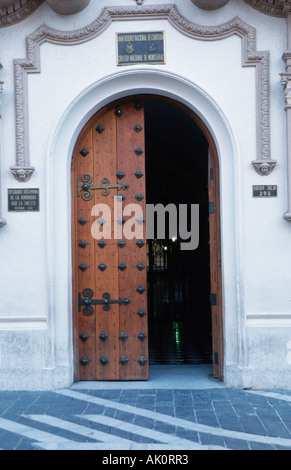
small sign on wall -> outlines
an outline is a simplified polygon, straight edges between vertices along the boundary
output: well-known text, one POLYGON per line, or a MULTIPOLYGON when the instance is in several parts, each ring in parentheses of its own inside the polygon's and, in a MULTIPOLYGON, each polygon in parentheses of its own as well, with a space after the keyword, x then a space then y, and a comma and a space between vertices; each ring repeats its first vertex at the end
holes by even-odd
POLYGON ((8 211, 13 212, 27 212, 38 211, 40 210, 39 197, 39 189, 22 189, 16 188, 18 189, 8 189, 8 211))
POLYGON ((157 32, 124 33, 117 33, 117 64, 120 66, 125 66, 144 63, 147 64, 165 64, 165 34, 162 30, 157 32))
POLYGON ((277 197, 278 195, 278 190, 277 185, 254 185, 253 188, 253 197, 256 198, 266 198, 277 197))

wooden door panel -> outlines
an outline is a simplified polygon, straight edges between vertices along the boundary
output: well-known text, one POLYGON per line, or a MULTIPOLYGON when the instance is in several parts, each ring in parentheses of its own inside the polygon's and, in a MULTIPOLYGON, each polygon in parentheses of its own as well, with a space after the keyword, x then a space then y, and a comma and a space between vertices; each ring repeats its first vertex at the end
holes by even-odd
MULTIPOLYGON (((76 221, 77 225, 77 266, 76 266, 78 282, 78 288, 79 292, 83 292, 87 288, 93 288, 95 282, 94 269, 94 254, 91 233, 91 209, 85 200, 78 198, 76 221)), ((90 357, 90 361, 87 365, 80 368, 80 380, 88 380, 94 378, 95 368, 95 356, 94 352, 95 346, 95 314, 91 316, 80 315, 78 332, 79 340, 79 356, 80 361, 85 361, 90 357)), ((78 156, 78 175, 89 174, 93 174, 93 159, 85 157, 80 153, 88 152, 88 156, 92 154, 92 129, 89 129, 83 141, 79 147, 77 152, 78 156)))
POLYGON ((139 380, 148 378, 147 303, 147 275, 145 209, 146 200, 145 187, 145 150, 144 127, 144 108, 132 102, 121 105, 122 112, 116 112, 117 108, 108 109, 98 114, 88 124, 79 139, 74 154, 73 173, 73 200, 75 226, 73 239, 75 258, 74 304, 77 329, 78 349, 76 353, 79 371, 76 375, 79 380, 139 380), (124 216, 124 221, 117 222, 116 198, 119 194, 123 196, 123 208, 132 202, 145 219, 137 226, 144 229, 139 238, 145 243, 138 247, 136 238, 129 239, 123 231, 131 221, 137 223, 132 212, 124 216), (109 294, 111 300, 130 299, 128 304, 111 303, 107 309, 100 301, 109 294), (105 182, 115 187, 95 187, 105 182), (144 291, 139 293, 137 289, 143 285, 144 291), (121 237, 125 243, 119 244, 121 237), (118 188, 118 183, 125 187, 118 188))
MULTIPOLYGON (((147 310, 147 272, 146 245, 140 248, 135 243, 140 239, 146 240, 145 220, 134 224, 133 229, 137 228, 143 232, 138 238, 130 239, 123 237, 126 244, 123 248, 119 248, 119 263, 123 263, 127 267, 120 274, 119 279, 120 297, 130 297, 131 303, 126 307, 121 307, 120 324, 120 331, 125 333, 129 337, 120 343, 120 356, 129 359, 126 367, 120 367, 120 378, 124 380, 128 379, 147 378, 148 372, 148 364, 142 365, 138 362, 139 358, 148 356, 147 349, 148 345, 147 334, 147 316, 141 318, 137 313, 140 309, 147 310), (146 290, 140 294, 137 290, 138 286, 143 286, 146 290), (139 337, 143 333, 147 338, 139 337)), ((130 181, 130 188, 124 194, 124 205, 132 204, 142 209, 141 214, 133 212, 124 216, 125 220, 141 217, 145 219, 145 149, 144 126, 144 108, 137 109, 130 103, 121 107, 123 113, 117 122, 118 171, 124 172, 126 181, 130 181), (140 170, 144 175, 139 178, 134 174, 140 170), (138 124, 142 129, 138 131, 134 129, 138 124), (141 196, 136 199, 137 194, 141 196)))
MULTIPOLYGON (((119 306, 114 304, 109 311, 105 311, 101 305, 96 306, 96 355, 97 359, 96 368, 96 380, 102 380, 117 379, 119 375, 119 351, 117 346, 119 330, 118 322, 119 314, 119 306), (103 333, 107 336, 105 341, 99 338, 103 333)), ((116 162, 116 118, 113 110, 110 110, 93 124, 94 165, 95 175, 95 180, 97 184, 102 182, 103 178, 107 178, 112 185, 116 182, 117 163, 116 162), (104 128, 103 132, 95 131, 100 125, 104 128)), ((119 299, 117 264, 118 266, 118 254, 114 237, 112 220, 108 221, 108 214, 100 211, 96 212, 95 223, 98 217, 103 217, 106 221, 103 226, 105 231, 108 223, 111 223, 111 239, 105 238, 106 246, 102 248, 99 244, 100 240, 94 240, 94 247, 96 255, 96 260, 95 269, 96 275, 95 294, 96 298, 101 299, 105 293, 109 293, 112 299, 119 299)), ((95 205, 105 204, 112 208, 114 207, 114 199, 117 195, 117 189, 112 188, 107 196, 103 195, 101 190, 94 191, 94 201, 95 205)), ((102 225, 98 224, 101 230, 102 225)))
POLYGON ((213 363, 213 374, 215 378, 223 379, 224 356, 223 335, 222 306, 222 288, 221 265, 221 245, 220 226, 219 222, 220 218, 219 175, 219 169, 215 164, 214 153, 210 145, 209 149, 208 164, 209 209, 210 207, 209 222, 210 246, 210 263, 211 297, 212 323, 213 363))

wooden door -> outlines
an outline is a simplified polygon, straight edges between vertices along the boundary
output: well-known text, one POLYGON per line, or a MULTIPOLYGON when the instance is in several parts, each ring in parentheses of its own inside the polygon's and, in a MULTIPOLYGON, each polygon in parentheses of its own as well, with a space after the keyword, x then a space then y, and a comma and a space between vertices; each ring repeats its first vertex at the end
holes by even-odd
POLYGON ((95 115, 85 127, 79 137, 74 152, 72 166, 72 179, 73 205, 72 209, 73 229, 73 269, 74 297, 73 301, 75 328, 75 380, 144 380, 148 378, 147 285, 146 235, 145 222, 146 193, 145 184, 145 157, 144 112, 143 103, 134 101, 105 109, 95 115), (135 237, 137 231, 142 232, 139 238, 135 237))
POLYGON ((209 200, 209 211, 210 267, 210 272, 211 290, 210 297, 212 316, 212 338, 213 360, 213 376, 223 381, 224 359, 223 323, 222 304, 222 285, 221 262, 221 246, 220 223, 220 205, 219 182, 219 175, 218 158, 215 158, 215 151, 210 142, 208 161, 208 178, 209 200))

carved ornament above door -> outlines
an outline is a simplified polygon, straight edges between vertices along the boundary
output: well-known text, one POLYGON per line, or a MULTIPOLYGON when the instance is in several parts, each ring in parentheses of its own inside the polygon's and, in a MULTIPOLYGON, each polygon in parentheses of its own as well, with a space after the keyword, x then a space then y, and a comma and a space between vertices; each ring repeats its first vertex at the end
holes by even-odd
POLYGON ((273 1, 267 0, 244 0, 245 2, 254 8, 265 14, 278 17, 287 17, 288 13, 291 13, 291 1, 289 0, 271 0, 273 1))
MULTIPOLYGON (((0 0, 0 27, 3 27, 12 25, 23 20, 33 13, 45 0, 0 0)), ((91 0, 47 0, 47 2, 52 9, 57 13, 61 15, 69 15, 73 14, 78 13, 88 6, 91 0)))

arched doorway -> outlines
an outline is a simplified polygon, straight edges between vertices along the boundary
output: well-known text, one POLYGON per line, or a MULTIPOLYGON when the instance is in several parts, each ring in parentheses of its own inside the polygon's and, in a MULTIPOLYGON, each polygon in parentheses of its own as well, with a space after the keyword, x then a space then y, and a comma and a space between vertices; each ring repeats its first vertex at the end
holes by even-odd
MULTIPOLYGON (((99 111, 86 125, 78 138, 72 163, 73 277, 73 297, 75 344, 75 380, 139 380, 148 378, 148 365, 156 363, 213 363, 214 377, 223 378, 223 338, 221 276, 219 190, 219 171, 217 154, 212 137, 200 119, 186 107, 175 101, 156 96, 144 95, 120 100, 99 111), (111 172, 110 180, 117 175, 116 187, 111 189, 111 204, 114 196, 122 194, 122 199, 133 191, 130 197, 146 208, 145 203, 152 204, 198 205, 200 216, 199 247, 195 250, 182 250, 179 236, 166 239, 134 240, 143 242, 138 250, 131 240, 121 247, 121 239, 110 241, 105 244, 111 258, 106 257, 104 247, 99 239, 92 242, 90 258, 94 258, 94 267, 84 261, 89 238, 92 234, 92 208, 82 196, 91 189, 81 183, 94 185, 93 179, 104 177, 103 172, 111 172), (111 310, 112 318, 105 314, 101 292, 108 286, 114 291, 109 293, 111 300, 128 299, 130 303, 115 304, 111 310), (141 285, 149 294, 142 299, 134 292, 141 285), (102 144, 102 138, 106 133, 103 129, 110 129, 111 135, 102 144), (100 167, 93 165, 99 155, 103 159, 100 167), (125 175, 129 181, 129 188, 123 187, 125 175), (89 180, 81 177, 88 174, 94 177, 89 180), (83 218, 90 224, 79 222, 83 218), (90 307, 86 314, 86 301, 90 307), (135 124, 140 126, 140 130, 134 129, 135 124), (96 289, 100 291, 96 299, 96 289), (137 264, 142 268, 136 271, 137 264)), ((94 204, 101 202, 100 197, 101 192, 94 189, 94 204)))

